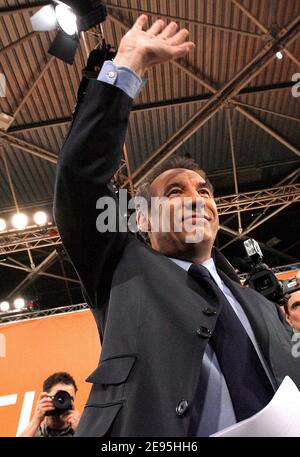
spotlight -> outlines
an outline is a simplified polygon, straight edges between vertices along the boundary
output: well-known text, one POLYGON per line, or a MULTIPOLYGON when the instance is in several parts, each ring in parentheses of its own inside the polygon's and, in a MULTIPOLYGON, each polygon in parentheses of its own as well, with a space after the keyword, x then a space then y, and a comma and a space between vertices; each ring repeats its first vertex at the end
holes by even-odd
POLYGON ((277 59, 281 60, 282 58, 283 60, 283 53, 281 51, 277 51, 276 54, 277 59))
POLYGON ((18 310, 24 309, 25 307, 25 300, 22 298, 16 298, 14 301, 14 308, 18 310))
POLYGON ((0 310, 1 312, 5 312, 9 311, 10 307, 9 302, 5 301, 4 301, 0 303, 0 310))
POLYGON ((71 9, 63 4, 60 4, 55 7, 55 12, 58 24, 65 33, 72 36, 78 33, 77 23, 77 19, 75 14, 73 13, 71 9))
POLYGON ((34 221, 36 224, 41 226, 46 224, 48 219, 47 215, 46 213, 42 211, 39 211, 34 214, 34 221))
POLYGON ((5 230, 7 225, 5 220, 1 218, 0 221, 0 232, 5 230))
POLYGON ((101 0, 70 0, 62 2, 54 0, 53 5, 48 5, 43 7, 31 17, 31 23, 34 31, 48 31, 58 29, 57 35, 51 45, 48 52, 58 58, 70 64, 74 62, 75 55, 76 51, 79 46, 79 37, 81 31, 85 31, 105 20, 107 16, 107 12, 106 7, 102 4, 101 0))
POLYGON ((25 228, 27 224, 28 220, 28 217, 23 213, 16 213, 12 218, 12 223, 13 227, 19 230, 21 230, 25 228))

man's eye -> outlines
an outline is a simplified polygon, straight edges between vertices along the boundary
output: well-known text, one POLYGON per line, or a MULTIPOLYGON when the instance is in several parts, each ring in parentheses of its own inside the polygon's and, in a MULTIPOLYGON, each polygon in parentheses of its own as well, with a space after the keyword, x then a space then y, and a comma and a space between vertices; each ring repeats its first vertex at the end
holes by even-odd
POLYGON ((168 196, 172 195, 173 194, 177 194, 181 192, 181 189, 177 188, 175 189, 173 189, 168 192, 168 196))
POLYGON ((203 188, 199 190, 199 193, 205 195, 210 196, 210 193, 208 189, 203 188))

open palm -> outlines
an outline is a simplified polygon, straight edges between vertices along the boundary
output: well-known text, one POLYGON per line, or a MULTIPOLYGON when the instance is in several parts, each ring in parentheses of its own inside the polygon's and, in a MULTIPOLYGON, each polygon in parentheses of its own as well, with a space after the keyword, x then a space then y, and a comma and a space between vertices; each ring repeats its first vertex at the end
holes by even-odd
POLYGON ((153 65, 166 62, 170 60, 182 57, 194 47, 194 43, 186 41, 189 34, 188 30, 184 29, 179 30, 176 23, 172 22, 166 26, 163 20, 156 20, 151 27, 145 31, 143 29, 147 22, 147 16, 141 15, 137 20, 133 26, 122 39, 119 48, 116 63, 119 56, 126 56, 134 55, 136 60, 138 60, 141 66, 145 69, 153 65))

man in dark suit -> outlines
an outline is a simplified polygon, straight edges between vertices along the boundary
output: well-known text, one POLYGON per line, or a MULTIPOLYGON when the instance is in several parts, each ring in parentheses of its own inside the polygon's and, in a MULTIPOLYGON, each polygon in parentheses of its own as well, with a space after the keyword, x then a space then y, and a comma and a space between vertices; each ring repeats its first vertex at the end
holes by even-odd
POLYGON ((191 161, 174 161, 149 178, 139 192, 145 198, 161 196, 172 217, 177 215, 178 202, 189 200, 190 210, 188 218, 202 229, 198 233, 188 230, 176 231, 172 220, 169 231, 152 231, 153 219, 141 210, 137 213, 140 229, 148 231, 151 248, 125 231, 97 231, 96 224, 100 197, 117 198, 116 191, 110 183, 121 158, 132 100, 140 88, 144 72, 153 65, 183 56, 195 45, 186 41, 188 34, 186 30, 177 31, 175 22, 166 27, 162 21, 156 21, 148 31, 142 31, 148 18, 142 15, 122 40, 115 61, 105 63, 97 80, 90 80, 78 103, 72 125, 60 154, 55 193, 55 218, 65 246, 82 282, 84 296, 93 313, 99 330, 102 347, 100 364, 87 380, 93 384, 76 436, 206 436, 254 414, 267 404, 286 375, 300 385, 298 362, 292 357, 290 337, 278 317, 276 306, 252 290, 240 286, 216 267, 212 258, 212 249, 219 225, 217 211, 210 185, 203 172, 191 161), (201 241, 187 243, 187 236, 200 234, 201 241))

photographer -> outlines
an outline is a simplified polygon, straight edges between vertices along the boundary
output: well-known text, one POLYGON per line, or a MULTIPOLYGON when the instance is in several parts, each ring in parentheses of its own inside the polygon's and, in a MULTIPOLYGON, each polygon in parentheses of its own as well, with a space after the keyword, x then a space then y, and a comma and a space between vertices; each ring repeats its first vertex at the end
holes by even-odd
POLYGON ((75 408, 74 401, 77 390, 78 390, 75 381, 71 375, 65 372, 59 372, 53 374, 46 379, 43 384, 43 391, 39 396, 36 406, 35 412, 32 419, 27 427, 20 435, 20 437, 69 437, 73 436, 77 428, 80 418, 80 413, 75 408))
POLYGON ((300 332, 300 291, 299 291, 292 293, 290 298, 289 300, 284 306, 285 315, 286 319, 289 324, 293 329, 294 333, 300 332))

